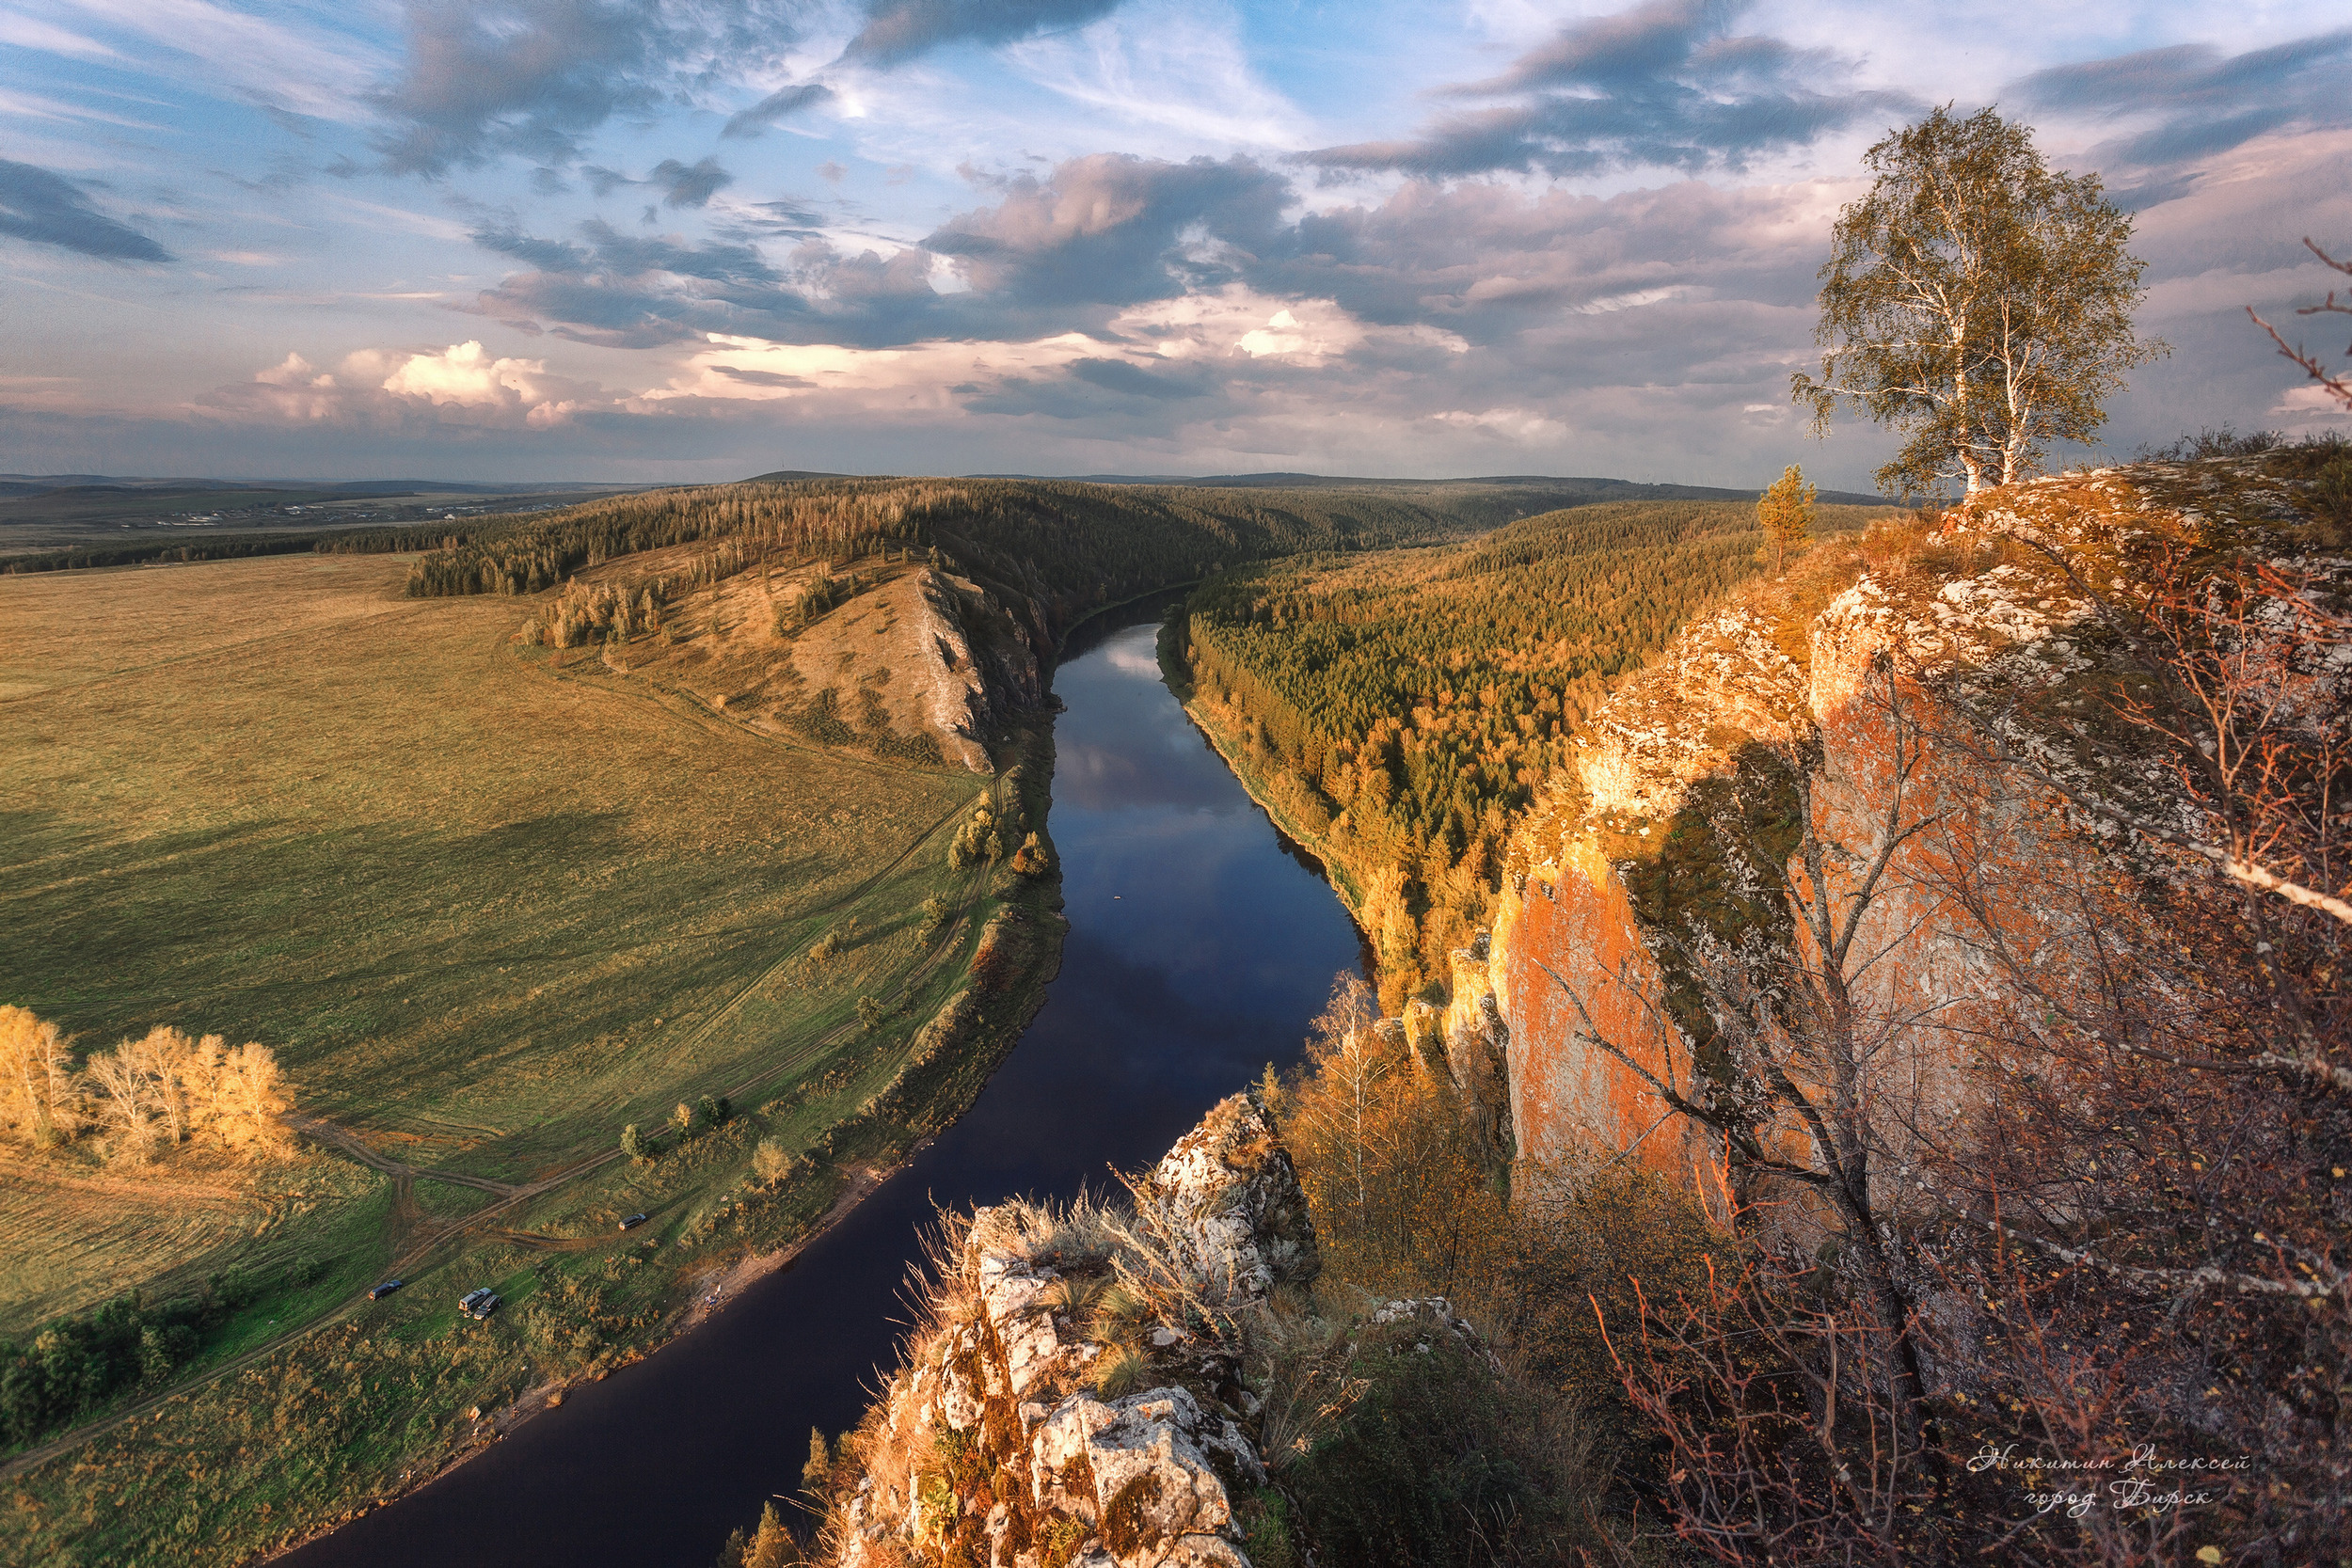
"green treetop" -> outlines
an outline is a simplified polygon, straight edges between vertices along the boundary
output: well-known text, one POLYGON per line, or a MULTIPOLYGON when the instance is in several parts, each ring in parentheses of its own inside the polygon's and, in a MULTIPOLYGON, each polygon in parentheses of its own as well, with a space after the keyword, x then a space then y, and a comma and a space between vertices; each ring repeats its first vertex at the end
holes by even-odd
POLYGON ((1842 399, 1911 438, 1877 476, 1888 494, 1912 493, 1958 477, 1970 493, 2035 472, 2051 440, 2090 442, 2106 419, 2102 400, 2123 384, 2123 372, 2169 352, 2161 341, 2136 340, 2131 323, 2145 262, 2128 253, 2132 220, 2105 198, 2099 178, 2050 171, 2025 128, 1987 109, 1963 119, 1943 109, 1877 143, 1865 157, 1876 179, 1864 199, 1845 209, 1833 229, 1833 255, 1821 270, 1821 376, 1793 375, 1792 397, 1812 409, 1818 433, 1842 399))

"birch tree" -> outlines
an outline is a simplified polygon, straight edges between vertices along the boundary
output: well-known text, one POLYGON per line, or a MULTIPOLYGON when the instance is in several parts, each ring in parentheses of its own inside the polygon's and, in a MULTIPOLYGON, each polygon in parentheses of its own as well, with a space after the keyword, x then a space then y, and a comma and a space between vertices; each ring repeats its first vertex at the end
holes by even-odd
POLYGON ((1911 437, 1876 477, 1887 494, 1915 493, 1959 478, 1970 494, 2037 472, 2052 441, 2092 442, 2105 420, 2104 398, 2123 385, 2125 372, 2169 352, 2159 340, 2138 341, 2131 325, 2145 263, 2129 252, 2133 220, 2106 198, 2098 176, 2055 173, 2044 163, 2027 129, 1986 109, 1963 119, 1943 108, 1872 146, 1864 162, 1876 178, 1867 197, 1843 211, 1833 230, 1833 255, 1821 269, 1820 375, 1794 374, 1792 398, 1811 409, 1818 435, 1842 402, 1911 437))
POLYGON ((0 1125, 10 1126, 36 1148, 69 1141, 84 1121, 85 1098, 82 1083, 74 1070, 68 1043, 56 1025, 40 1019, 26 1007, 0 1005, 0 1125))

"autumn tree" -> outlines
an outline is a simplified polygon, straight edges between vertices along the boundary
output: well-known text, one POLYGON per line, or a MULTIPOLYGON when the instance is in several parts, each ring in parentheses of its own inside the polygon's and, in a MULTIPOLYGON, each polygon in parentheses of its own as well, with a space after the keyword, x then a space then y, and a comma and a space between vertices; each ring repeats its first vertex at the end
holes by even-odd
POLYGON ((1793 400, 1811 408, 1818 434, 1842 401, 1911 437, 1877 476, 1887 493, 1915 493, 1959 477, 1970 493, 2034 473, 2051 441, 2091 442, 2105 420, 2104 399, 2123 385, 2124 372, 2168 352, 2160 341, 2137 339, 2131 323, 2145 263, 2129 253, 2133 221, 2106 198, 2098 177, 2051 171, 2026 128, 1987 108, 1963 119, 1941 107, 1917 123, 1889 135, 1865 155, 1875 181, 1866 198, 1840 213, 1823 278, 1817 340, 1825 349, 1819 379, 1801 372, 1791 378, 1793 400))
POLYGON ((1818 486, 1805 483, 1800 466, 1789 465, 1781 478, 1760 495, 1756 515, 1771 552, 1774 575, 1782 572, 1785 551, 1806 541, 1814 517, 1818 486))
POLYGON ((776 1139, 760 1139, 754 1151, 754 1169, 758 1180, 771 1186, 789 1170, 793 1157, 776 1139))
POLYGON ((42 1021, 25 1007, 0 1005, 0 1123, 38 1148, 70 1141, 85 1121, 86 1098, 82 1083, 74 1071, 68 1044, 55 1024, 42 1021))

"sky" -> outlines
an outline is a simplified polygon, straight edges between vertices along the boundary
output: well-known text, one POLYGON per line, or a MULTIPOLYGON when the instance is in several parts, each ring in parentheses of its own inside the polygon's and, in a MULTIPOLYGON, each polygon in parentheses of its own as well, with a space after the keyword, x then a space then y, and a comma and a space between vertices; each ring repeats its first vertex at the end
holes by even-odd
POLYGON ((2337 281, 2302 242, 2352 252, 2352 29, 2341 0, 2209 4, 1988 0, 1970 6, 1658 0, 1630 7, 1460 0, 10 0, 0 11, 0 469, 23 473, 704 482, 785 467, 850 472, 1556 474, 1756 486, 1793 461, 1828 486, 1867 490, 1894 440, 1851 416, 1817 438, 1788 395, 1791 372, 1816 368, 1817 271, 1872 142, 1943 103, 2023 119, 2054 165, 2097 175, 2134 218, 2147 292, 2138 325, 2172 349, 2111 402, 2106 450, 2122 455, 2201 427, 2332 429, 2330 414, 2245 314, 2249 305, 2330 355, 2343 330, 2292 316, 2337 281))

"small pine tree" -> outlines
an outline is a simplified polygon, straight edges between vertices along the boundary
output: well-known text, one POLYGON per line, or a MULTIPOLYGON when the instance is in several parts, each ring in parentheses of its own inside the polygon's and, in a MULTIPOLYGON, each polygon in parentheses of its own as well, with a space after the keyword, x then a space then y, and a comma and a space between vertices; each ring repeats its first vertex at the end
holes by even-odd
POLYGON ((1801 544, 1809 536, 1818 487, 1804 483, 1800 466, 1789 465, 1782 477, 1764 492, 1757 502, 1757 518, 1771 554, 1775 576, 1781 572, 1787 548, 1801 544))
POLYGON ((802 1489, 813 1497, 821 1497, 829 1486, 832 1462, 826 1438, 820 1428, 811 1427, 808 1453, 802 1476, 802 1489))
POLYGON ((715 1127, 723 1123, 726 1118, 722 1103, 718 1099, 710 1096, 703 1096, 696 1101, 695 1112, 699 1120, 706 1126, 715 1127))
POLYGON ((759 1526, 743 1559, 744 1568, 788 1568, 802 1560, 798 1545, 772 1502, 765 1504, 759 1526))
POLYGON ((1267 1062, 1259 1087, 1265 1114, 1279 1127, 1287 1111, 1287 1092, 1273 1063, 1267 1062))
POLYGON ((882 1005, 873 997, 860 997, 856 1004, 855 1011, 862 1031, 869 1033, 879 1026, 884 1016, 885 1010, 882 1005))
POLYGON ((644 1141, 638 1126, 632 1123, 625 1126, 621 1132, 620 1145, 624 1153, 633 1161, 643 1163, 650 1160, 651 1152, 644 1141))

